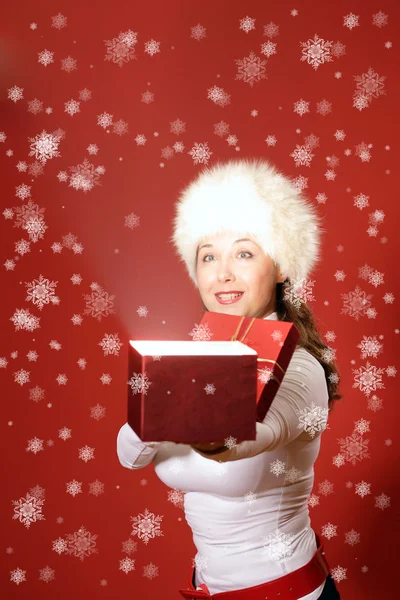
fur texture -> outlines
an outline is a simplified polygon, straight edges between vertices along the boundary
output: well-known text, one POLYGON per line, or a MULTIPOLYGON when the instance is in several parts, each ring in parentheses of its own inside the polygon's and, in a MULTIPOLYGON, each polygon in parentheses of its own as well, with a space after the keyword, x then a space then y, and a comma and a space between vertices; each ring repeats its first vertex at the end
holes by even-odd
POLYGON ((180 259, 185 263, 189 275, 197 288, 195 263, 197 248, 205 237, 228 231, 242 237, 248 237, 254 240, 274 261, 280 268, 282 274, 292 282, 307 278, 320 257, 320 235, 323 230, 320 226, 321 218, 317 214, 316 208, 305 200, 289 179, 278 172, 265 158, 231 160, 205 168, 180 194, 176 207, 173 236, 170 241, 174 244, 180 259))

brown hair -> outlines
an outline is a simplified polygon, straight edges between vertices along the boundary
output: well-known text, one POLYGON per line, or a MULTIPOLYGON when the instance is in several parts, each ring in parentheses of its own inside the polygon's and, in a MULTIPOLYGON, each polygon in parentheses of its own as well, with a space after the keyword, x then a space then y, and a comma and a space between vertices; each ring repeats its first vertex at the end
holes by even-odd
POLYGON ((338 393, 338 389, 340 378, 339 372, 335 362, 329 359, 330 349, 323 341, 319 332, 313 313, 309 307, 305 302, 301 301, 299 308, 292 303, 289 299, 285 299, 284 289, 288 285, 289 279, 282 283, 277 283, 276 290, 276 311, 279 321, 293 322, 300 334, 298 345, 306 350, 315 357, 324 369, 327 385, 329 397, 328 406, 329 411, 333 410, 335 401, 339 400, 344 396, 338 393))
MULTIPOLYGON (((333 360, 329 360, 330 348, 323 341, 318 331, 314 316, 311 310, 305 302, 301 301, 299 309, 289 299, 285 299, 285 288, 288 284, 288 278, 285 282, 276 284, 276 307, 275 311, 279 321, 292 322, 301 334, 297 345, 303 348, 316 358, 323 368, 325 373, 329 397, 328 404, 328 410, 331 412, 336 401, 341 399, 343 395, 338 393, 338 389, 340 377, 336 364, 333 360)), ((208 310, 203 303, 203 310, 208 310)))

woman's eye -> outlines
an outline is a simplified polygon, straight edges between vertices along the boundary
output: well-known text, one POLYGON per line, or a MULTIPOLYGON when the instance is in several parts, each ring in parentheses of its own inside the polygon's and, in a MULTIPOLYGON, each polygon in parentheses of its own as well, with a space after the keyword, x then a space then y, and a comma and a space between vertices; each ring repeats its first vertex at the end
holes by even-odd
MULTIPOLYGON (((248 254, 250 258, 251 256, 252 258, 252 254, 251 253, 246 251, 241 251, 243 252, 240 252, 238 256, 239 256, 243 254, 248 254)), ((215 256, 213 255, 205 255, 203 258, 203 262, 211 262, 206 260, 206 259, 211 256, 215 256)))

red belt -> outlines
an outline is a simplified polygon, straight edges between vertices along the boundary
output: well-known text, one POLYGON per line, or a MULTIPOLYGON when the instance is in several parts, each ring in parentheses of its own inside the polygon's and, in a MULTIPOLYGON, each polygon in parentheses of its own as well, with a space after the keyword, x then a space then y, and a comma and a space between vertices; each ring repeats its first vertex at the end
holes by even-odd
POLYGON ((208 588, 205 584, 200 584, 201 590, 196 590, 192 582, 194 579, 194 567, 191 568, 189 577, 187 581, 188 589, 179 591, 183 597, 188 600, 198 599, 219 600, 276 600, 278 596, 280 600, 297 600, 310 593, 323 584, 325 580, 330 572, 330 568, 326 559, 324 550, 319 537, 316 533, 317 550, 311 560, 304 566, 280 578, 252 587, 231 591, 218 593, 211 595, 208 588))

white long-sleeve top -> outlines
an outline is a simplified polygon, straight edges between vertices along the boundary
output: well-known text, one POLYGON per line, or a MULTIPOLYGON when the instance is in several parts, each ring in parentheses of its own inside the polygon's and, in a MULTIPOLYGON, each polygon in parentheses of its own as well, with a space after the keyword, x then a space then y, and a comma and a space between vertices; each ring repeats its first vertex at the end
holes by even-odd
MULTIPOLYGON (((236 444, 234 459, 219 463, 217 454, 212 460, 192 449, 190 445, 170 442, 143 442, 127 423, 122 426, 117 436, 117 452, 120 463, 126 468, 137 470, 153 463, 157 476, 169 487, 183 492, 185 517, 192 531, 195 546, 196 586, 205 583, 212 594, 255 586, 276 579, 303 566, 311 559, 317 548, 309 516, 308 501, 314 482, 314 463, 318 457, 322 433, 326 428, 328 416, 328 392, 323 366, 305 349, 297 347, 290 361, 284 377, 263 423, 257 423, 257 439, 236 444)), ((319 587, 299 600, 318 600, 324 586, 323 582, 319 587)), ((275 311, 265 319, 278 320, 275 311)))

